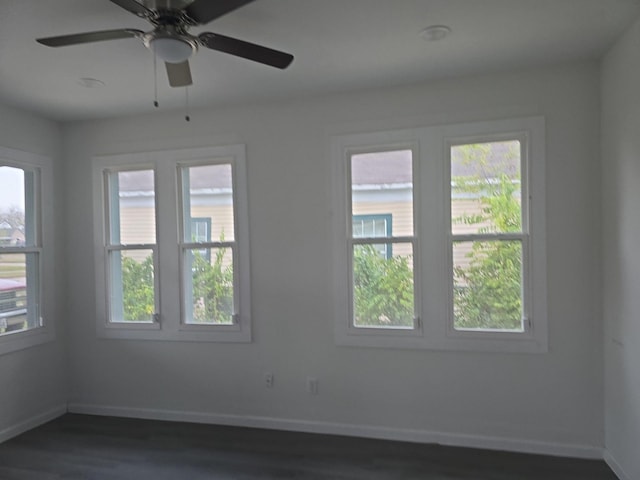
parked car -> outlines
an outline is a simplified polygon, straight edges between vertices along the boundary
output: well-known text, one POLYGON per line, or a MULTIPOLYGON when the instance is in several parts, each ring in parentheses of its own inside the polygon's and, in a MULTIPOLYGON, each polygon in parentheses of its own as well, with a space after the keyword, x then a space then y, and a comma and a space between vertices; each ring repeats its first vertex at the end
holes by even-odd
POLYGON ((0 279, 0 334, 21 330, 25 328, 27 319, 26 298, 26 284, 24 280, 0 279))

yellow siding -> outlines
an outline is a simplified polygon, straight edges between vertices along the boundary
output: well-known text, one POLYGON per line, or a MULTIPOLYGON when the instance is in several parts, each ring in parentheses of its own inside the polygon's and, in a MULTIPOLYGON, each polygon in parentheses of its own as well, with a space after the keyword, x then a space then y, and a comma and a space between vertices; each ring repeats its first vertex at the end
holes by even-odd
POLYGON ((125 207, 120 209, 121 241, 122 244, 155 244, 155 220, 154 209, 150 207, 125 207))
MULTIPOLYGON (((155 244, 155 221, 153 208, 136 208, 123 208, 120 213, 121 233, 121 244, 155 244)), ((212 226, 211 241, 219 241, 223 232, 226 240, 232 240, 234 237, 234 232, 233 211, 230 205, 222 206, 201 206, 192 208, 192 216, 199 218, 211 218, 212 226)))
POLYGON ((224 232, 224 238, 228 241, 234 239, 234 225, 233 210, 231 205, 215 205, 211 206, 193 206, 191 209, 191 216, 194 218, 211 218, 211 241, 220 241, 224 232))

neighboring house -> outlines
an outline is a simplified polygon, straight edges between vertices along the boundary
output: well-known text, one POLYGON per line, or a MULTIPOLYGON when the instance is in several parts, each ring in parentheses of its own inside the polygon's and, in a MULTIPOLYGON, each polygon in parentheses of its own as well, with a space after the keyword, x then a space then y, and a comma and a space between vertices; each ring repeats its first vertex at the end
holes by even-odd
POLYGON ((6 222, 2 222, 0 225, 0 245, 20 245, 24 244, 25 240, 25 235, 21 228, 14 228, 6 222))
MULTIPOLYGON (((353 230, 354 237, 397 237, 413 235, 413 205, 411 151, 407 150, 364 154, 362 163, 355 162, 351 169, 353 230)), ((234 224, 232 202, 232 175, 221 174, 218 169, 215 174, 204 175, 190 179, 191 205, 183 218, 191 220, 185 227, 194 242, 206 242, 234 238, 234 224)), ((155 229, 153 179, 147 172, 124 171, 119 174, 120 228, 126 238, 121 238, 122 244, 133 244, 154 243, 155 229)), ((453 219, 466 215, 481 213, 482 206, 477 195, 457 193, 454 186, 451 207, 451 215, 453 219)), ((451 175, 453 179, 473 175, 480 175, 480 170, 474 166, 474 162, 462 162, 454 158, 451 175)), ((502 143, 493 143, 487 160, 492 167, 503 162, 510 150, 502 143)), ((381 244, 376 246, 382 255, 388 258, 393 254, 405 255, 410 253, 404 246, 396 246, 394 251, 381 240, 381 244)), ((464 245, 453 252, 457 264, 466 264, 464 258, 470 249, 470 245, 464 245)), ((458 231, 474 231, 478 226, 462 225, 457 226, 458 231)), ((512 168, 506 168, 508 175, 518 177, 520 173, 512 168)), ((460 155, 454 151, 455 158, 460 155)))
MULTIPOLYGON (((184 216, 192 221, 185 226, 194 242, 216 241, 222 238, 231 239, 234 235, 234 224, 232 204, 232 183, 231 176, 221 175, 205 175, 191 179, 191 200, 190 211, 184 216)), ((148 174, 135 171, 120 172, 119 178, 120 204, 120 220, 121 230, 126 237, 120 240, 124 244, 154 243, 155 221, 153 213, 154 200, 153 185, 148 174)))

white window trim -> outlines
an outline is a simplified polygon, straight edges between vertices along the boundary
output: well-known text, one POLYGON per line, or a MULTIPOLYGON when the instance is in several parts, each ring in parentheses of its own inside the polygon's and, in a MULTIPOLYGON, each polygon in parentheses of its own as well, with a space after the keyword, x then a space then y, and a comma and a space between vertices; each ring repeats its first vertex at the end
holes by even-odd
POLYGON ((51 242, 53 238, 53 222, 43 222, 42 218, 53 218, 53 200, 51 159, 41 155, 8 148, 0 147, 0 165, 36 171, 35 201, 36 245, 25 249, 16 249, 16 253, 29 252, 38 252, 39 284, 39 311, 41 318, 41 326, 24 331, 0 335, 0 355, 6 354, 55 340, 54 300, 55 292, 49 286, 55 285, 53 259, 51 242))
MULTIPOLYGON (((419 194, 414 187, 412 191, 413 205, 413 235, 405 236, 376 238, 372 237, 358 238, 353 236, 352 215, 347 215, 345 219, 347 231, 347 256, 346 261, 348 266, 353 265, 353 250, 355 245, 383 243, 392 244, 399 244, 408 243, 412 245, 413 254, 414 310, 414 316, 413 327, 407 328, 394 328, 358 327, 354 325, 352 321, 348 321, 348 336, 390 335, 405 336, 414 334, 422 329, 420 319, 421 304, 420 287, 421 280, 419 257, 419 238, 416 232, 416 215, 419 202, 419 194)), ((418 154, 419 148, 417 143, 410 139, 395 138, 393 143, 386 143, 382 146, 374 146, 368 145, 364 148, 353 148, 349 147, 345 150, 346 188, 346 212, 353 212, 351 189, 352 182, 350 158, 354 155, 385 151, 411 150, 412 154, 412 177, 417 178, 419 170, 418 154)), ((348 268, 348 286, 353 285, 353 268, 348 268)), ((349 319, 354 319, 353 302, 349 301, 349 319)))
POLYGON ((93 158, 94 212, 94 239, 96 275, 96 332, 98 337, 121 339, 222 342, 251 342, 250 297, 249 225, 248 218, 246 157, 244 144, 186 149, 99 156, 93 158), (179 166, 217 163, 218 159, 224 159, 224 163, 232 163, 237 251, 236 267, 237 273, 237 323, 232 326, 222 325, 184 325, 182 321, 182 281, 180 273, 182 245, 182 232, 179 228, 178 171, 179 166), (105 249, 106 227, 103 171, 107 169, 125 169, 153 168, 155 172, 156 204, 156 251, 157 259, 155 275, 159 286, 156 297, 159 307, 157 321, 152 324, 134 324, 108 323, 108 304, 105 249))
MULTIPOLYGON (((112 272, 108 266, 110 255, 116 251, 141 250, 152 250, 154 273, 154 287, 156 294, 154 300, 154 314, 160 313, 159 291, 159 280, 157 232, 154 244, 131 244, 113 243, 111 237, 112 223, 112 215, 111 208, 113 204, 110 179, 111 174, 120 172, 149 170, 153 172, 155 186, 157 182, 157 173, 153 164, 141 164, 134 167, 129 166, 113 168, 106 168, 102 170, 103 183, 104 227, 104 239, 105 279, 106 299, 111 298, 112 272)), ((153 322, 136 322, 112 321, 111 302, 107 300, 106 311, 105 329, 151 330, 159 330, 160 325, 155 314, 153 322)), ((158 212, 157 199, 154 194, 154 204, 155 224, 158 225, 158 212)))
POLYGON ((349 346, 526 353, 548 352, 545 192, 545 124, 542 116, 501 120, 359 134, 335 135, 331 140, 332 171, 334 190, 334 242, 335 248, 333 277, 334 307, 334 332, 337 345, 349 346), (453 329, 451 306, 451 287, 452 278, 450 244, 450 203, 448 149, 452 141, 459 143, 461 139, 515 138, 527 140, 522 181, 528 195, 528 246, 525 254, 529 275, 525 282, 529 323, 523 333, 457 331, 453 329), (416 234, 415 268, 420 272, 416 275, 416 303, 418 322, 413 330, 351 328, 351 267, 349 250, 350 214, 348 159, 352 153, 393 149, 416 144, 414 163, 414 227, 416 234))
MULTIPOLYGON (((233 254, 233 265, 237 266, 241 263, 240 249, 237 232, 241 231, 240 219, 237 213, 237 205, 242 202, 239 197, 238 178, 239 163, 236 156, 229 158, 222 157, 218 160, 214 159, 203 161, 202 160, 185 162, 179 162, 176 169, 178 181, 178 197, 180 268, 181 316, 180 327, 181 331, 206 331, 212 328, 222 332, 241 332, 242 328, 239 313, 233 313, 233 324, 211 325, 203 325, 186 322, 186 308, 184 266, 184 258, 187 250, 199 248, 218 248, 231 247, 233 254), (194 243, 184 241, 184 195, 181 169, 190 167, 207 166, 209 165, 231 165, 232 171, 232 200, 234 211, 234 240, 225 242, 213 241, 194 243)), ((233 297, 234 312, 239 312, 243 309, 240 304, 241 278, 240 272, 234 267, 233 276, 234 299, 233 297)))

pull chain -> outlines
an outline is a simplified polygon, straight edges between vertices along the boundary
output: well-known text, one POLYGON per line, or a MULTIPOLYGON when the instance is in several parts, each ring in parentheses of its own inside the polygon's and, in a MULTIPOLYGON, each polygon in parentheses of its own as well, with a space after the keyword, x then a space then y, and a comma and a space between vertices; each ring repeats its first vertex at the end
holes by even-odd
POLYGON ((189 88, 187 87, 185 87, 185 101, 186 111, 185 120, 188 122, 190 122, 189 108, 189 88))
POLYGON ((153 56, 154 62, 154 107, 158 108, 159 106, 158 97, 157 76, 157 56, 154 52, 153 56))

